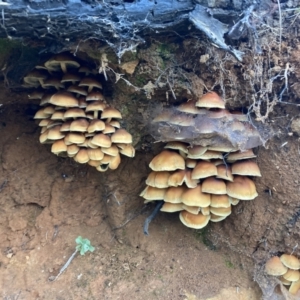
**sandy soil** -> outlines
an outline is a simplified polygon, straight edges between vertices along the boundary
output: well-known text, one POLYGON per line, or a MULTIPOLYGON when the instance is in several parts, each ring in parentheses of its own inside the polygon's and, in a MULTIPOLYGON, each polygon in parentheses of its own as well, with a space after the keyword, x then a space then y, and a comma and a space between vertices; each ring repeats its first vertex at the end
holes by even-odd
MULTIPOLYGON (((0 248, 0 293, 3 299, 126 299, 199 299, 228 299, 253 300, 261 298, 261 291, 253 280, 253 263, 246 257, 222 243, 211 243, 209 232, 215 228, 199 231, 184 227, 180 222, 177 214, 161 214, 150 224, 150 236, 143 235, 142 226, 145 219, 153 209, 152 205, 145 206, 138 194, 144 186, 144 180, 149 170, 146 165, 154 154, 138 153, 135 159, 124 160, 117 171, 103 174, 98 172, 93 168, 77 164, 68 159, 55 157, 50 151, 50 146, 38 144, 39 129, 32 119, 32 107, 28 102, 26 94, 13 94, 3 89, 0 112, 1 122, 0 149, 1 153, 0 190, 0 230, 2 241, 0 248), (49 281, 50 276, 56 275, 75 249, 75 238, 79 235, 89 239, 95 248, 94 253, 89 253, 84 256, 77 255, 66 271, 54 282, 49 281), (8 98, 14 100, 8 103, 8 98)), ((218 228, 230 226, 235 213, 218 228)))

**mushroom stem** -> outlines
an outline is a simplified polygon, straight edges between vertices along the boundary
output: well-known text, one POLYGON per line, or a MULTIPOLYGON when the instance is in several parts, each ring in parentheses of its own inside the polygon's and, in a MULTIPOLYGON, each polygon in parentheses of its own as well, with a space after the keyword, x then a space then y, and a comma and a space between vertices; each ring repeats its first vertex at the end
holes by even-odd
POLYGON ((64 62, 61 62, 60 66, 61 64, 61 68, 63 72, 63 73, 67 73, 67 68, 65 63, 64 62))
POLYGON ((90 93, 92 91, 93 87, 94 86, 89 86, 88 89, 88 93, 90 93))
POLYGON ((98 119, 98 111, 94 111, 94 119, 98 119))

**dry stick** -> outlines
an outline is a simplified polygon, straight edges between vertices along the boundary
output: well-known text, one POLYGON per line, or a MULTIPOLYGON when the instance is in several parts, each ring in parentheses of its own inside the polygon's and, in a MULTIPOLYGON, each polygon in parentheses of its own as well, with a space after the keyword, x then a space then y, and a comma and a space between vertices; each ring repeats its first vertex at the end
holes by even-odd
POLYGON ((61 274, 65 271, 70 264, 71 262, 74 258, 78 251, 77 249, 76 249, 68 260, 65 264, 60 270, 58 274, 59 275, 53 276, 52 275, 49 279, 49 281, 56 281, 61 274))
POLYGON ((282 35, 282 15, 281 11, 280 0, 277 0, 278 5, 279 21, 279 53, 281 53, 281 49, 282 35))

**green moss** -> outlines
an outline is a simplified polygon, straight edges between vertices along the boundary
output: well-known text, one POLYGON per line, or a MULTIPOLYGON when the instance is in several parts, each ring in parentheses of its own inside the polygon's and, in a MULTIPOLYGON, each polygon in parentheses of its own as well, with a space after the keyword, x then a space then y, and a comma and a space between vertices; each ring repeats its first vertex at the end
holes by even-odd
POLYGON ((225 264, 227 268, 232 268, 230 269, 235 268, 233 263, 228 259, 225 259, 225 264))
POLYGON ((209 250, 213 250, 213 251, 217 250, 216 246, 213 243, 208 237, 208 228, 207 226, 202 229, 198 230, 195 230, 195 235, 196 239, 200 240, 204 245, 208 247, 209 250))

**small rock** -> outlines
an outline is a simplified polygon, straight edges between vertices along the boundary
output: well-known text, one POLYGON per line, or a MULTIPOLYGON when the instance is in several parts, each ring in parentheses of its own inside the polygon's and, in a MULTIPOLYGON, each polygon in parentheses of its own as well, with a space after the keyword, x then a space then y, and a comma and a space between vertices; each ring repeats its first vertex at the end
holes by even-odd
POLYGON ((139 62, 139 60, 132 60, 134 61, 127 62, 120 65, 121 69, 125 71, 127 73, 131 75, 134 73, 135 69, 139 62))

